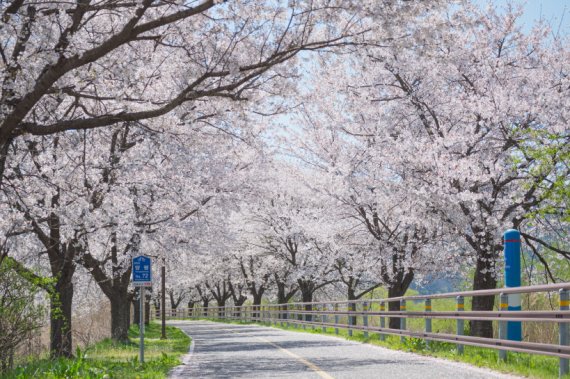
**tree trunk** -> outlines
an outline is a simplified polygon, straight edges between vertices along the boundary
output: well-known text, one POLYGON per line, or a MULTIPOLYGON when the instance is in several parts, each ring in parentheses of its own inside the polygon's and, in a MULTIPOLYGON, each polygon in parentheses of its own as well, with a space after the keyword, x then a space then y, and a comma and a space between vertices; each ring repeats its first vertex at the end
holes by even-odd
POLYGON ((191 300, 187 302, 188 312, 188 317, 192 318, 194 315, 194 307, 196 302, 191 300))
POLYGON ((259 319, 260 317, 260 313, 259 313, 262 300, 263 293, 264 292, 260 291, 259 292, 253 293, 253 309, 254 311, 252 316, 254 320, 259 319))
POLYGON ((286 284, 277 280, 277 289, 278 287, 277 296, 277 302, 280 306, 281 313, 280 316, 281 319, 287 319, 287 304, 292 297, 298 292, 298 288, 293 288, 286 292, 286 284))
POLYGON ((236 318, 240 318, 241 316, 240 306, 241 308, 247 299, 247 297, 243 296, 240 297, 234 300, 234 305, 236 308, 233 315, 236 318))
POLYGON ((52 298, 50 304, 50 355, 53 357, 72 357, 72 332, 71 328, 73 295, 74 291, 72 279, 75 267, 70 268, 68 267, 67 272, 62 271, 55 286, 55 293, 52 298))
MULTIPOLYGON (((135 293, 130 293, 128 289, 130 284, 131 270, 130 264, 125 268, 118 263, 115 233, 112 233, 112 245, 111 254, 112 272, 110 275, 104 268, 106 263, 97 259, 87 252, 83 254, 80 261, 83 266, 88 269, 102 291, 109 300, 111 307, 111 336, 116 341, 123 342, 128 341, 128 331, 130 324, 130 304, 135 293)), ((136 302, 134 310, 135 316, 135 324, 139 324, 139 311, 138 302, 136 302)))
MULTIPOLYGON (((313 294, 315 291, 314 287, 315 287, 313 282, 309 280, 303 280, 299 279, 298 282, 299 289, 301 292, 302 303, 313 303, 313 294)), ((303 315, 299 315, 299 320, 303 320, 307 322, 312 322, 313 319, 311 314, 307 314, 303 315)), ((312 311, 312 304, 304 304, 303 309, 308 312, 312 311)))
POLYGON ((208 299, 203 299, 203 315, 204 317, 208 317, 208 313, 209 301, 208 299))
POLYGON ((134 294, 134 293, 129 291, 127 296, 128 310, 127 309, 128 314, 127 321, 128 319, 127 325, 128 325, 127 329, 130 329, 131 323, 131 310, 133 302, 134 294))
MULTIPOLYGON (((496 257, 491 257, 489 254, 479 253, 476 265, 473 282, 473 290, 495 289, 497 285, 497 280, 494 275, 494 265, 496 257)), ((491 321, 473 320, 470 323, 471 336, 493 338, 493 326, 491 321)), ((488 296, 476 296, 472 298, 472 311, 492 311, 494 306, 494 295, 488 296)))
POLYGON ((223 298, 217 300, 218 312, 218 318, 224 318, 225 312, 224 308, 225 306, 226 300, 223 298))
MULTIPOLYGON (((409 287, 413 279, 414 275, 413 271, 409 270, 405 274, 402 272, 396 275, 397 281, 394 281, 388 285, 388 298, 403 296, 409 287)), ((400 317, 390 317, 389 320, 389 328, 394 329, 400 329, 400 317)), ((388 302, 388 311, 400 311, 400 304, 398 301, 388 302)))
POLYGON ((123 342, 128 342, 128 332, 130 321, 130 302, 126 287, 124 290, 115 292, 112 296, 109 296, 111 307, 111 336, 113 340, 123 342))
POLYGON ((133 323, 138 326, 139 324, 140 326, 140 299, 138 298, 134 299, 133 298, 132 303, 134 312, 133 323))
MULTIPOLYGON (((313 299, 313 293, 312 289, 310 285, 302 285, 304 286, 300 286, 300 288, 302 295, 302 302, 305 303, 312 303, 313 299)), ((313 319, 311 314, 306 314, 304 318, 305 322, 312 322, 313 319)), ((312 311, 312 304, 304 304, 304 310, 308 312, 312 311)))
MULTIPOLYGON (((350 287, 348 287, 347 296, 348 300, 357 300, 355 293, 354 288, 350 287)), ((357 325, 357 316, 349 316, 348 319, 348 324, 353 326, 357 325)), ((349 311, 355 312, 356 310, 356 303, 354 302, 350 302, 349 301, 348 306, 349 311)))
POLYGON ((144 307, 145 305, 144 314, 144 321, 145 325, 149 325, 150 323, 150 298, 145 295, 145 299, 144 307))
POLYGON ((7 138, 0 140, 0 190, 3 186, 3 182, 5 169, 9 154, 9 148, 13 140, 12 136, 7 138))

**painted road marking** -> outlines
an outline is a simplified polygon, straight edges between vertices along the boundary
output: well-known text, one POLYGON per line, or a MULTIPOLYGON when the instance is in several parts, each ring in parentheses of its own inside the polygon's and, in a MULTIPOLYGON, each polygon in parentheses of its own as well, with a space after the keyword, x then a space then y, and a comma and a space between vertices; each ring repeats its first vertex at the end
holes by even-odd
MULTIPOLYGON (((255 338, 274 347, 284 353, 294 358, 308 367, 312 370, 318 375, 322 378, 327 379, 334 379, 334 377, 330 375, 321 368, 315 364, 296 354, 276 344, 265 338, 253 336, 255 338)), ((240 332, 229 329, 222 329, 236 334, 240 334, 240 332)))

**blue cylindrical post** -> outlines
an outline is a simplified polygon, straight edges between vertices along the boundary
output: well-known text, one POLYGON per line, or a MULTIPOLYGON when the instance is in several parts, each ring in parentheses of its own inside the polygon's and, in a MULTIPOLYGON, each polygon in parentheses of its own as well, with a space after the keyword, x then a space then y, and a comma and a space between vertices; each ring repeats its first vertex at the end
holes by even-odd
MULTIPOLYGON (((520 232, 511 228, 504 233, 504 246, 505 268, 505 287, 520 287, 521 283, 521 266, 520 262, 521 248, 520 232)), ((509 321, 507 324, 507 340, 520 341, 522 340, 522 329, 521 322, 517 321, 509 321)), ((521 298, 520 294, 509 294, 508 299, 508 311, 521 311, 521 298)))

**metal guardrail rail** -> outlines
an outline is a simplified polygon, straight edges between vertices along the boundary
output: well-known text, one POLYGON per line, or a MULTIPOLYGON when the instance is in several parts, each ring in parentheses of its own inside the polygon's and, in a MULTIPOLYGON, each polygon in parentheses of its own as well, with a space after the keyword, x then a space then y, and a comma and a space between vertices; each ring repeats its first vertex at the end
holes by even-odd
POLYGON ((570 302, 570 283, 551 284, 489 290, 455 292, 440 294, 396 297, 383 299, 349 300, 320 302, 232 306, 217 306, 170 309, 166 309, 166 318, 212 318, 278 324, 299 327, 321 327, 324 331, 332 327, 337 335, 340 329, 347 329, 350 336, 355 331, 363 331, 365 338, 371 333, 378 333, 381 340, 386 335, 399 335, 403 339, 407 337, 419 338, 429 341, 455 343, 459 353, 463 353, 463 345, 498 349, 500 359, 506 359, 508 351, 554 356, 559 358, 559 375, 563 376, 569 372, 570 348, 569 344, 570 302), (507 323, 511 321, 553 323, 558 325, 558 344, 551 344, 528 341, 511 341, 506 338, 507 323), (534 310, 509 311, 507 307, 509 295, 558 291, 559 303, 559 310, 534 310), (499 330, 497 338, 484 338, 464 335, 464 321, 477 320, 498 321, 499 330), (499 295, 498 311, 464 311, 464 297, 485 296, 499 295), (434 319, 456 320, 456 334, 436 333, 432 332, 432 323, 434 319), (437 311, 432 308, 432 300, 455 298, 456 311, 437 311), (422 319, 424 324, 423 331, 413 331, 405 327, 407 319, 422 319), (424 311, 407 311, 406 306, 407 301, 424 302, 424 311), (399 319, 400 330, 386 327, 386 317, 399 319), (386 304, 399 302, 399 311, 386 311, 386 304))

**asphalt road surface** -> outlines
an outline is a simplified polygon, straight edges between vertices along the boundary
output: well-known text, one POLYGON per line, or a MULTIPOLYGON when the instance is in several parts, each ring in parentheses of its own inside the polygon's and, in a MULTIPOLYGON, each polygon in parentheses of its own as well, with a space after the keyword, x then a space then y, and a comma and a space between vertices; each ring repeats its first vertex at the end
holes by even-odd
POLYGON ((340 378, 362 379, 373 378, 401 378, 412 379, 479 378, 483 379, 515 377, 459 363, 397 351, 323 335, 293 332, 261 326, 225 324, 202 321, 179 321, 168 323, 180 328, 194 339, 189 354, 183 358, 184 364, 174 369, 169 376, 173 379, 186 378, 340 378))

